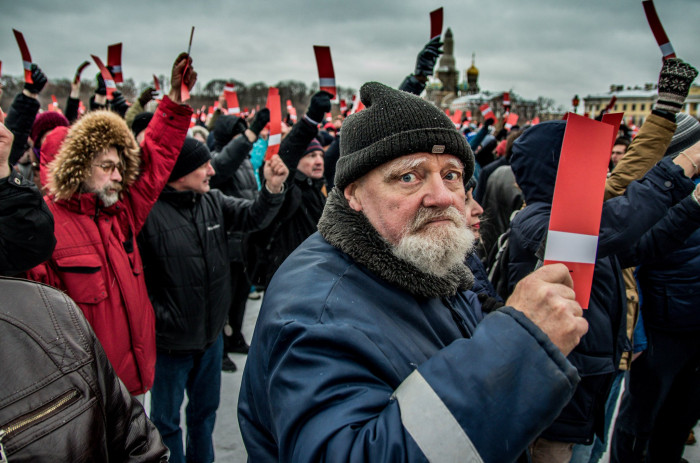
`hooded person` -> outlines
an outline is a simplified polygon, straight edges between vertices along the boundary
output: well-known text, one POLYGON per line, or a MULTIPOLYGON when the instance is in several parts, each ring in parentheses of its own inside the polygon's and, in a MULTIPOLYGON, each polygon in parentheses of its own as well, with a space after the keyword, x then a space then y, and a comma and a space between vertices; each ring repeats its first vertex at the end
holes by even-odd
POLYGON ((477 296, 469 290, 474 279, 463 261, 474 240, 466 221, 464 179, 472 176, 475 161, 466 140, 440 109, 414 95, 371 82, 363 85, 359 93, 366 109, 348 117, 344 124, 334 189, 330 192, 317 229, 280 265, 265 294, 241 385, 238 414, 241 432, 251 461, 333 461, 340 455, 350 461, 515 461, 570 399, 579 379, 575 369, 565 358, 587 329, 564 265, 543 266, 520 285, 505 306, 484 317, 477 296))
POLYGON ((210 180, 215 173, 208 148, 200 141, 187 137, 168 181, 146 221, 138 241, 142 251, 147 288, 156 315, 156 340, 157 356, 155 378, 151 395, 151 418, 171 451, 171 462, 192 461, 195 457, 200 461, 214 461, 212 435, 220 394, 223 348, 222 331, 228 315, 231 301, 231 281, 227 231, 250 231, 266 226, 278 211, 284 197, 284 184, 288 171, 277 155, 265 164, 265 174, 268 184, 253 201, 227 195, 216 189, 210 189, 210 180), (185 392, 190 400, 187 406, 187 444, 184 450, 180 422, 180 410, 185 392))
POLYGON ((39 160, 39 183, 36 185, 43 189, 48 186, 49 180, 49 166, 53 161, 58 153, 63 142, 70 128, 66 126, 59 126, 47 133, 41 149, 39 160))
MULTIPOLYGON (((630 183, 624 196, 608 200, 603 205, 594 274, 589 306, 584 315, 589 324, 589 332, 568 358, 583 377, 573 398, 554 423, 545 430, 533 446, 533 461, 560 461, 547 452, 554 448, 567 449, 570 457, 572 443, 591 444, 594 434, 603 435, 605 402, 623 352, 631 349, 626 333, 626 296, 621 269, 656 258, 676 247, 700 225, 699 206, 693 197, 692 166, 684 160, 666 158, 639 181, 630 183)), ((513 144, 511 160, 512 169, 527 206, 516 215, 511 224, 508 273, 509 289, 536 268, 547 232, 561 148, 566 126, 566 121, 549 121, 529 128, 513 144)))
MULTIPOLYGON (((77 121, 68 132, 55 159, 51 164, 46 201, 56 221, 55 233, 57 245, 50 259, 29 272, 29 277, 65 291, 77 304, 94 330, 117 374, 132 394, 139 395, 149 390, 153 381, 155 365, 155 333, 153 310, 147 294, 136 237, 172 170, 184 140, 192 109, 180 104, 180 84, 187 58, 183 53, 173 65, 173 91, 161 102, 158 113, 149 126, 141 150, 123 119, 113 112, 103 111, 90 112, 77 121)), ((197 75, 190 66, 184 78, 188 85, 193 85, 197 75)))

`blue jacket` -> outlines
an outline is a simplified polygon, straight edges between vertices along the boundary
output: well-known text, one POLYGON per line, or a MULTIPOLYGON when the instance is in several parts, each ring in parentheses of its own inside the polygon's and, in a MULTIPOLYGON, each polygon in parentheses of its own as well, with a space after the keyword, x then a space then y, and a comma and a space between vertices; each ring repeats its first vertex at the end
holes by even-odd
MULTIPOLYGON (((698 210, 689 195, 694 185, 670 159, 664 159, 640 181, 631 183, 625 195, 605 202, 603 206, 594 274, 589 307, 584 313, 590 329, 568 358, 577 369, 582 378, 574 397, 558 419, 542 436, 550 439, 568 442, 591 443, 594 431, 602 434, 604 418, 603 413, 608 391, 622 352, 631 349, 625 330, 626 300, 621 268, 637 265, 642 260, 663 254, 674 246, 669 238, 675 235, 687 237, 698 225, 698 210)), ((553 121, 540 124, 528 130, 514 143, 511 164, 518 184, 521 188, 527 205, 513 220, 510 241, 509 285, 511 290, 516 283, 535 268, 538 260, 537 253, 547 232, 558 163, 565 126, 565 121, 553 121)))
POLYGON ((362 224, 324 220, 329 209, 342 194, 333 189, 318 228, 279 268, 265 295, 243 377, 239 402, 239 423, 250 461, 261 462, 357 461, 396 462, 457 461, 512 462, 552 420, 570 398, 578 379, 574 369, 543 333, 519 311, 505 307, 483 318, 475 293, 455 290, 440 297, 417 296, 410 274, 390 282, 384 276, 403 271, 389 262, 379 247, 382 241, 362 224), (364 241, 347 254, 324 239, 332 227, 353 228, 352 241, 364 241), (381 276, 368 268, 377 264, 386 267, 381 276))

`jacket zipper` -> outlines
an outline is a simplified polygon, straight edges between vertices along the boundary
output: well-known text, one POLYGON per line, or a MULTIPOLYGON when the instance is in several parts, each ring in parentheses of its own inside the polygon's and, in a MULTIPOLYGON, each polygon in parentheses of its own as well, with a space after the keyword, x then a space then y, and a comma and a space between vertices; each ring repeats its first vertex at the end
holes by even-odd
POLYGON ((4 438, 22 429, 46 418, 72 403, 78 396, 78 391, 74 389, 67 392, 28 415, 6 425, 0 429, 0 463, 7 463, 8 461, 2 442, 4 438))

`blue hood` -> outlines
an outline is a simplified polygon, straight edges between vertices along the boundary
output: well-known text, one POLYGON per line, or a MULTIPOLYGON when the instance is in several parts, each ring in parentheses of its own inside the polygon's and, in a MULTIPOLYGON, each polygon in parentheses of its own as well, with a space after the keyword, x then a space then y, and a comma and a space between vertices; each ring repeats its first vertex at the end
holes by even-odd
POLYGON ((551 204, 554 190, 558 165, 566 123, 562 119, 538 124, 528 129, 514 143, 512 149, 512 155, 510 163, 517 183, 521 189, 526 203, 543 202, 551 204))

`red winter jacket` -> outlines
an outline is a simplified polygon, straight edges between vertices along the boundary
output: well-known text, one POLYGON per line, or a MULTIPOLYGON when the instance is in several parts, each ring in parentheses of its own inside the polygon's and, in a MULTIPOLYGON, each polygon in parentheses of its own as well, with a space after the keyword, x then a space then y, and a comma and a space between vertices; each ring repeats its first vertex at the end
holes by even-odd
MULTIPOLYGON (((162 100, 146 132, 146 138, 141 147, 140 175, 125 191, 120 201, 106 209, 93 193, 75 193, 67 200, 57 200, 51 196, 44 197, 54 215, 57 244, 50 260, 28 272, 29 277, 63 290, 79 305, 96 334, 117 374, 133 395, 142 394, 151 388, 154 378, 156 357, 154 312, 147 292, 136 238, 147 216, 165 185, 185 139, 192 111, 189 107, 175 104, 166 97, 162 100)), ((85 153, 77 153, 78 158, 85 153)))

